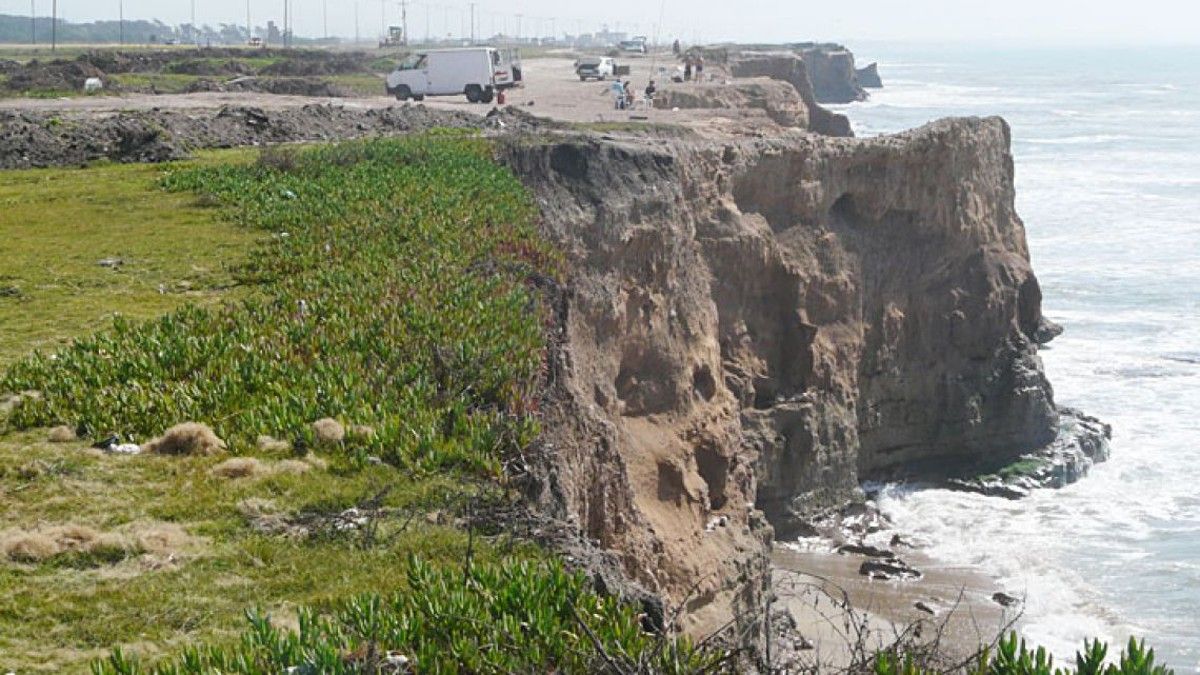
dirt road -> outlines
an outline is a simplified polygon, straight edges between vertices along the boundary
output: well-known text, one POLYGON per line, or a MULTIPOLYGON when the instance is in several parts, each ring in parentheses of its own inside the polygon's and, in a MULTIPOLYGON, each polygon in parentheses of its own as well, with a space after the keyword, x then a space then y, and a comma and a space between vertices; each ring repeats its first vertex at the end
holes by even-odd
MULTIPOLYGON (((762 111, 721 109, 653 109, 640 105, 633 110, 616 110, 610 81, 581 83, 576 77, 571 58, 539 58, 524 61, 525 85, 507 93, 507 104, 538 116, 574 123, 603 123, 642 122, 685 125, 700 131, 708 130, 739 135, 747 131, 777 127, 762 111)), ((224 93, 205 92, 189 94, 98 96, 50 99, 0 99, 0 111, 110 114, 119 112, 161 110, 165 111, 218 110, 229 106, 254 107, 269 111, 287 110, 317 104, 331 104, 351 110, 376 110, 402 105, 389 96, 345 98, 286 96, 252 92, 224 93)), ((669 87, 667 73, 675 67, 673 61, 645 57, 625 59, 621 63, 631 66, 630 81, 639 99, 653 74, 660 88, 669 87)), ((428 98, 422 105, 432 109, 486 115, 494 106, 468 103, 463 96, 428 98)))

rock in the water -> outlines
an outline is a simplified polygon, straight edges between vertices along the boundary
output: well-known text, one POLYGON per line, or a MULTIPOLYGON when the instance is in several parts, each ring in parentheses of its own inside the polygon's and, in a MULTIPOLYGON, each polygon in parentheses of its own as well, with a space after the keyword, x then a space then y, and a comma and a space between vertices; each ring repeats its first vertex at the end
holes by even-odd
POLYGON ((914 603, 914 608, 924 613, 928 614, 932 616, 937 616, 938 612, 928 604, 922 601, 918 601, 914 603))
POLYGON ((895 558, 894 552, 889 550, 862 543, 857 544, 846 544, 842 545, 837 548, 837 553, 860 555, 873 558, 895 558))
POLYGON ((1018 604, 1022 601, 1018 598, 1002 592, 993 593, 992 600, 1004 607, 1011 607, 1018 604))
POLYGON ((898 558, 891 558, 882 560, 875 559, 864 561, 860 567, 859 573, 874 580, 896 580, 917 579, 921 577, 922 573, 898 558))
POLYGON ((883 84, 878 71, 878 63, 872 63, 864 67, 857 69, 856 75, 859 85, 864 88, 883 88, 883 84))

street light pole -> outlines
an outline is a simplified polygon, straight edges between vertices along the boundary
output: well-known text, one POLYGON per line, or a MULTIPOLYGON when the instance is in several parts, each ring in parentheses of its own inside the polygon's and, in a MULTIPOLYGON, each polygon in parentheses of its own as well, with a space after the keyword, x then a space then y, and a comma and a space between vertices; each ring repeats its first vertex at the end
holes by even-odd
POLYGON ((53 0, 52 5, 52 52, 56 51, 56 44, 57 40, 56 36, 57 26, 57 0, 53 0))
POLYGON ((402 38, 401 43, 406 47, 409 43, 409 35, 407 19, 407 0, 401 0, 401 16, 402 38))
POLYGON ((31 20, 31 44, 36 45, 36 11, 35 0, 30 0, 31 12, 30 16, 31 20))
POLYGON ((328 40, 329 36, 328 25, 328 19, 327 0, 322 0, 323 22, 323 27, 324 39, 328 40))
POLYGON ((124 33, 124 23, 123 4, 123 0, 118 0, 119 10, 119 43, 123 46, 125 42, 124 33))

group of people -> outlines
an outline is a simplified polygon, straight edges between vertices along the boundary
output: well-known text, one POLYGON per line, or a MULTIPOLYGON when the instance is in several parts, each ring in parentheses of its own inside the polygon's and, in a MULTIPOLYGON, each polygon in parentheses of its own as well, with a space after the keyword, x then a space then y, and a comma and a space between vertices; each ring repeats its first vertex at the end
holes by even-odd
MULTIPOLYGON (((636 98, 631 81, 627 79, 623 81, 617 80, 612 83, 610 88, 614 97, 616 109, 621 110, 631 109, 635 106, 636 98)), ((646 105, 652 107, 657 88, 654 80, 650 80, 644 91, 646 105)))
POLYGON ((684 73, 683 78, 685 82, 690 81, 694 78, 697 82, 702 81, 705 64, 703 56, 699 54, 689 54, 684 57, 684 73))
POLYGON ((678 39, 674 41, 672 48, 673 53, 677 58, 682 57, 684 61, 683 81, 690 81, 694 79, 697 81, 702 81, 704 72, 705 62, 702 54, 690 52, 684 53, 680 42, 678 39))

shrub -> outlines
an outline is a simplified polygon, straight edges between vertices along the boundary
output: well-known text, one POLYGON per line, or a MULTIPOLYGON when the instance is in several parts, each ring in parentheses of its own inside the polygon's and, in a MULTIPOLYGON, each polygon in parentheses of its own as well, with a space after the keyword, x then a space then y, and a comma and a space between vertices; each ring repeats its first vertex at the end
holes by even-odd
POLYGON ((92 666, 94 675, 220 673, 235 674, 293 672, 326 674, 396 672, 489 672, 599 672, 603 671, 673 673, 712 672, 727 663, 728 653, 695 647, 687 638, 670 639, 642 632, 635 609, 611 597, 602 597, 588 590, 585 575, 566 572, 560 564, 508 561, 501 564, 438 568, 411 558, 407 570, 409 591, 389 598, 366 594, 324 615, 302 610, 297 632, 280 631, 262 612, 247 613, 249 625, 237 645, 230 647, 192 647, 175 661, 143 667, 137 658, 118 651, 92 666))
MULTIPOLYGON (((1076 669, 1058 668, 1053 665, 1053 657, 1042 647, 1031 648, 1014 632, 1000 640, 994 649, 984 650, 968 672, 972 675, 1172 675, 1173 671, 1164 666, 1155 664, 1154 651, 1146 649, 1144 643, 1131 638, 1117 662, 1105 664, 1109 647, 1101 641, 1085 641, 1084 649, 1075 655, 1076 669)), ((911 654, 896 654, 885 652, 877 655, 874 664, 874 675, 933 675, 944 671, 940 669, 923 667, 911 654)))

